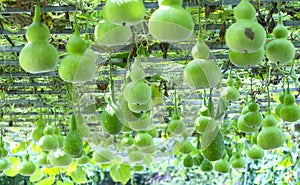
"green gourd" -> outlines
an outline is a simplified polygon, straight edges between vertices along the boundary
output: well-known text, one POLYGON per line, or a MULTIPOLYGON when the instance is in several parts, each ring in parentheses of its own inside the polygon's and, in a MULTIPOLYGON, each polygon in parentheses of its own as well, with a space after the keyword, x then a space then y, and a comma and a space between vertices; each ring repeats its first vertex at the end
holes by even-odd
POLYGON ((130 68, 130 72, 129 75, 132 81, 136 81, 143 80, 145 76, 145 73, 141 66, 141 61, 139 60, 142 60, 138 57, 136 58, 135 59, 133 64, 130 68))
POLYGON ((285 136, 281 129, 277 127, 263 127, 263 128, 259 133, 257 138, 257 142, 260 147, 265 150, 273 149, 282 146, 285 141, 285 136))
POLYGON ((246 164, 246 159, 245 161, 244 157, 242 157, 240 153, 237 153, 230 158, 230 163, 232 167, 232 168, 236 168, 236 169, 240 168, 244 168, 246 164))
POLYGON ((7 159, 5 158, 1 158, 0 161, 0 170, 1 172, 7 169, 9 166, 10 165, 7 159))
POLYGON ((57 151, 51 151, 48 155, 48 159, 51 165, 59 167, 68 167, 72 162, 72 157, 67 153, 60 150, 55 150, 57 151))
POLYGON ((185 123, 182 122, 177 112, 176 110, 168 126, 168 131, 172 134, 170 135, 178 136, 182 135, 186 130, 186 126, 185 123))
POLYGON ((234 87, 233 86, 234 82, 231 76, 231 72, 228 76, 228 77, 226 81, 226 87, 221 90, 221 94, 220 95, 223 100, 228 101, 235 101, 239 100, 240 94, 238 89, 234 87))
POLYGON ((134 139, 133 138, 129 136, 126 136, 122 138, 121 141, 121 145, 124 147, 132 147, 134 143, 134 139))
MULTIPOLYGON (((202 153, 205 158, 210 161, 215 161, 221 159, 221 158, 224 154, 225 147, 223 135, 221 132, 222 131, 217 131, 217 133, 214 138, 212 137, 208 137, 209 139, 213 139, 212 140, 208 146, 202 150, 202 153)), ((201 140, 202 143, 204 138, 204 137, 202 135, 201 140)), ((212 135, 216 132, 215 131, 211 133, 212 135)))
POLYGON ((168 42, 170 43, 183 41, 189 39, 192 35, 194 28, 194 23, 191 14, 183 8, 178 4, 182 4, 182 2, 176 1, 165 1, 161 0, 163 1, 159 1, 159 8, 155 11, 154 11, 150 17, 148 26, 150 34, 156 39, 162 42, 168 42))
POLYGON ((71 119, 70 128, 70 129, 66 137, 65 136, 64 147, 65 152, 71 156, 73 158, 79 158, 82 156, 83 150, 83 141, 82 137, 79 132, 76 120, 74 114, 73 114, 71 119))
POLYGON ((260 126, 249 126, 245 123, 244 119, 244 115, 241 115, 238 119, 237 126, 239 130, 240 131, 246 133, 254 132, 258 131, 259 127, 260 126))
POLYGON ((142 104, 136 103, 132 103, 128 104, 128 107, 132 112, 137 113, 143 113, 149 111, 153 108, 153 100, 151 99, 150 98, 149 102, 142 104))
POLYGON ((128 102, 130 104, 144 104, 148 103, 151 99, 152 91, 150 86, 142 80, 137 80, 139 81, 133 81, 127 84, 123 92, 124 97, 128 102))
POLYGON ((113 160, 114 156, 114 155, 109 149, 105 148, 101 148, 100 150, 94 152, 93 154, 93 158, 95 162, 102 164, 107 164, 109 163, 113 160))
POLYGON ((141 113, 137 113, 133 112, 129 109, 128 103, 125 99, 121 93, 121 96, 119 98, 120 108, 123 113, 124 117, 125 120, 129 122, 131 122, 132 120, 132 122, 140 120, 140 118, 145 114, 141 113))
POLYGON ((37 127, 32 131, 32 134, 31 134, 34 141, 39 141, 39 140, 44 134, 44 129, 46 126, 47 125, 45 121, 41 115, 36 123, 37 127))
POLYGON ((262 148, 255 144, 251 146, 252 147, 248 149, 247 153, 250 158, 254 160, 257 160, 263 158, 264 154, 264 152, 262 148))
POLYGON ((89 163, 90 159, 85 153, 83 156, 82 154, 82 157, 77 160, 77 165, 87 165, 85 164, 89 163))
POLYGON ((123 117, 123 113, 115 103, 108 103, 106 107, 106 109, 104 109, 101 115, 101 124, 102 126, 109 134, 114 135, 119 134, 123 127, 124 126, 122 120, 124 119, 123 117))
POLYGON ((186 140, 182 141, 179 145, 180 148, 179 149, 180 152, 185 154, 189 154, 190 153, 194 150, 194 146, 192 145, 190 141, 186 140))
POLYGON ((53 134, 53 130, 52 125, 48 124, 47 125, 44 130, 44 136, 41 137, 39 141, 39 145, 43 151, 49 151, 56 150, 59 146, 59 142, 58 138, 54 135, 53 134))
POLYGON ((40 166, 47 167, 52 167, 52 166, 49 160, 48 159, 48 154, 50 153, 46 152, 41 152, 43 153, 39 154, 38 159, 38 163, 40 166))
POLYGON ((199 153, 194 156, 193 157, 193 164, 196 166, 200 166, 204 159, 204 157, 199 153))
POLYGON ((200 167, 203 172, 208 172, 212 171, 213 167, 212 163, 208 160, 206 159, 205 158, 202 162, 200 167))
POLYGON ((94 52, 89 48, 89 44, 84 40, 80 37, 80 35, 77 24, 76 26, 75 24, 75 30, 68 42, 66 47, 68 54, 62 60, 59 66, 58 70, 60 78, 67 82, 74 83, 76 82, 81 83, 91 80, 94 76, 96 71, 96 63, 95 65, 96 56, 94 52))
POLYGON ((272 113, 268 113, 264 116, 266 117, 262 120, 263 127, 273 127, 277 125, 277 121, 275 117, 274 117, 272 113))
POLYGON ((123 26, 131 26, 135 25, 139 23, 144 19, 145 13, 145 8, 142 0, 108 0, 103 8, 104 17, 109 21, 115 24, 123 26))
POLYGON ((42 73, 52 71, 57 65, 59 56, 57 50, 52 45, 47 42, 50 36, 50 32, 48 28, 45 24, 41 22, 40 17, 40 7, 37 5, 35 8, 35 13, 33 21, 26 31, 26 37, 29 41, 21 51, 19 58, 20 65, 26 72, 33 73, 42 73))
POLYGON ((190 62, 185 66, 183 74, 183 79, 184 83, 188 85, 189 87, 198 90, 196 89, 206 88, 210 88, 214 87, 220 82, 222 75, 220 68, 214 61, 210 60, 198 59, 194 59, 194 60, 190 62))
POLYGON ((222 173, 228 173, 230 170, 230 164, 227 160, 223 159, 221 159, 217 161, 214 166, 215 171, 222 173))
POLYGON ((35 164, 33 162, 29 161, 29 155, 28 153, 25 157, 25 158, 22 163, 20 163, 18 167, 19 171, 19 174, 23 176, 30 176, 35 172, 36 168, 35 164))
POLYGON ((212 117, 208 116, 204 116, 200 115, 195 121, 194 126, 196 130, 200 133, 202 133, 206 131, 209 132, 213 131, 216 127, 217 125, 215 121, 212 117))
POLYGON ((189 168, 193 167, 193 159, 191 155, 189 154, 187 154, 184 159, 183 161, 183 165, 185 168, 189 168))
POLYGON ((153 145, 153 139, 151 135, 145 131, 139 131, 137 135, 134 138, 134 145, 138 148, 147 148, 153 145))
POLYGON ((204 43, 203 39, 199 36, 198 35, 197 43, 192 47, 192 51, 191 51, 193 59, 203 59, 207 60, 208 59, 210 54, 210 50, 208 46, 204 43))
POLYGON ((300 118, 300 110, 299 106, 295 105, 295 98, 294 96, 290 94, 290 91, 289 88, 285 96, 284 97, 283 105, 280 109, 280 117, 285 121, 291 122, 295 122, 299 120, 300 118))
POLYGON ((248 52, 238 52, 234 51, 231 49, 228 50, 228 53, 230 61, 236 66, 241 67, 251 67, 256 66, 260 64, 264 58, 265 51, 263 47, 255 51, 250 53, 248 52))
POLYGON ((125 44, 130 38, 131 36, 131 31, 130 27, 126 26, 123 26, 114 24, 107 20, 100 20, 96 26, 95 29, 94 33, 95 37, 95 41, 96 45, 101 46, 116 46, 125 44))
POLYGON ((283 93, 279 96, 279 100, 280 102, 275 108, 275 113, 279 118, 280 116, 280 111, 281 109, 284 105, 283 101, 284 101, 285 94, 284 90, 283 93))

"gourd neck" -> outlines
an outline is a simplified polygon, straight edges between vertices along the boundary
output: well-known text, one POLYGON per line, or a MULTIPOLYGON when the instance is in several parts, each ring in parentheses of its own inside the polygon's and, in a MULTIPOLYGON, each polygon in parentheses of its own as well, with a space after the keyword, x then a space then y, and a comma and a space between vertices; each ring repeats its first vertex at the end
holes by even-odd
POLYGON ((78 126, 77 128, 77 124, 76 119, 74 114, 72 114, 71 123, 71 128, 70 128, 72 131, 77 130, 78 126))
POLYGON ((34 18, 33 21, 36 22, 41 22, 40 15, 40 6, 38 5, 36 5, 35 8, 34 18))

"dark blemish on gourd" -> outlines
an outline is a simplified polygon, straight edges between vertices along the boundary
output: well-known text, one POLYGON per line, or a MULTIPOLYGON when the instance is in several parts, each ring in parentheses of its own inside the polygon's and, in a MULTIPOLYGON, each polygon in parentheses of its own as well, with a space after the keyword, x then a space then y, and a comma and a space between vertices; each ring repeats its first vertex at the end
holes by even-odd
POLYGON ((253 40, 255 35, 251 28, 246 28, 245 31, 246 38, 247 37, 252 40, 253 40))

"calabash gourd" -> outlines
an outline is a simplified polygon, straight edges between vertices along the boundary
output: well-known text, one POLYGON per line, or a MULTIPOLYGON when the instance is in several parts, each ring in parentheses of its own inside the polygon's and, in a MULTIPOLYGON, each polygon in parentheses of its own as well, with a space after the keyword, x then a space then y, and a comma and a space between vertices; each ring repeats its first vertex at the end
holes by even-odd
POLYGON ((194 156, 193 157, 193 164, 196 166, 200 166, 204 159, 204 157, 199 153, 194 156))
POLYGON ((181 120, 179 115, 176 110, 168 126, 168 131, 172 134, 170 135, 176 136, 180 136, 186 131, 186 127, 185 123, 181 121, 181 120))
POLYGON ((129 160, 131 164, 135 164, 142 163, 144 160, 145 156, 141 151, 135 150, 134 151, 130 151, 129 156, 129 160))
POLYGON ((0 161, 0 170, 1 172, 7 169, 9 166, 10 165, 7 159, 5 158, 1 158, 0 161))
MULTIPOLYGON (((204 148, 203 147, 202 153, 205 158, 210 161, 215 161, 221 159, 224 154, 225 147, 223 135, 221 132, 222 131, 217 131, 217 133, 214 138, 212 137, 208 137, 213 140, 209 142, 211 143, 210 144, 204 148)), ((204 137, 202 135, 201 140, 202 143, 204 138, 204 137)), ((211 133, 214 134, 214 132, 211 133)))
POLYGON ((134 139, 132 137, 128 136, 124 136, 121 140, 121 145, 124 147, 132 147, 134 143, 134 139))
POLYGON ((201 59, 195 59, 187 64, 184 69, 183 74, 183 81, 191 88, 195 89, 195 90, 203 88, 210 88, 214 87, 220 82, 222 75, 220 68, 214 61, 201 59))
POLYGON ((101 148, 101 149, 94 152, 93 154, 93 158, 95 162, 102 164, 106 164, 110 163, 113 159, 114 157, 114 153, 113 153, 107 148, 101 148))
POLYGON ((205 158, 201 164, 200 169, 204 172, 209 172, 213 170, 213 166, 211 162, 208 160, 206 159, 205 158))
POLYGON ((39 154, 38 159, 38 163, 40 166, 47 167, 52 167, 52 165, 48 159, 48 154, 50 153, 46 152, 41 152, 43 153, 39 154))
POLYGON ((248 149, 247 153, 250 158, 254 160, 257 160, 263 158, 264 154, 264 152, 262 148, 255 144, 253 145, 248 149))
POLYGON ((204 116, 200 115, 200 116, 196 118, 194 126, 196 130, 200 133, 202 133, 206 131, 207 132, 211 132, 215 129, 217 125, 214 119, 214 118, 208 116, 204 116))
POLYGON ((130 26, 135 25, 143 21, 145 14, 145 8, 142 0, 108 0, 103 8, 104 18, 113 23, 119 25, 126 26, 130 26))
POLYGON ((35 10, 35 14, 33 19, 33 23, 30 25, 26 31, 26 36, 29 42, 25 46, 20 52, 19 61, 20 65, 26 72, 33 73, 42 73, 52 71, 57 65, 59 56, 57 51, 55 47, 47 42, 50 36, 50 32, 48 28, 40 19, 40 7, 36 5, 35 10))
POLYGON ((221 90, 221 91, 220 95, 223 100, 228 101, 235 101, 239 100, 240 94, 238 89, 234 87, 233 86, 234 82, 231 76, 231 73, 230 73, 227 80, 226 79, 226 84, 227 86, 221 90))
POLYGON ((191 155, 189 154, 187 154, 184 159, 183 161, 183 165, 186 169, 187 168, 193 167, 193 159, 191 155))
POLYGON ((280 128, 279 128, 275 126, 273 127, 263 127, 263 128, 259 133, 257 138, 257 142, 260 147, 265 150, 273 149, 282 146, 285 141, 285 136, 280 128))
POLYGON ((108 103, 106 107, 101 114, 101 124, 104 130, 105 129, 109 134, 114 135, 119 134, 123 127, 124 126, 123 121, 123 114, 121 110, 119 109, 115 103, 108 103))
POLYGON ((145 76, 145 73, 141 66, 141 61, 139 60, 142 60, 138 57, 136 57, 133 64, 131 65, 130 69, 130 73, 129 75, 132 81, 136 81, 143 80, 145 76))
POLYGON ((288 40, 286 39, 288 34, 288 31, 282 23, 281 18, 280 18, 279 22, 275 27, 273 31, 273 35, 275 39, 270 41, 266 46, 266 56, 270 61, 271 62, 279 64, 284 64, 288 63, 294 59, 295 55, 295 48, 293 44, 288 40))
POLYGON ((79 32, 78 27, 76 24, 75 29, 75 30, 68 42, 66 47, 67 49, 68 55, 63 58, 59 66, 58 70, 60 78, 67 82, 74 83, 82 83, 90 80, 93 78, 96 71, 96 65, 94 61, 95 61, 96 57, 95 53, 90 49, 87 47, 89 46, 87 42, 80 37, 80 33, 79 32))
POLYGON ((182 153, 187 154, 191 153, 194 149, 194 147, 191 143, 191 142, 187 140, 183 140, 179 145, 179 151, 182 153))
POLYGON ((258 111, 259 109, 255 107, 258 107, 257 103, 256 103, 252 101, 249 105, 248 108, 249 112, 247 112, 247 113, 243 115, 244 124, 249 127, 256 127, 260 126, 263 119, 263 118, 260 112, 258 111), (252 109, 252 106, 254 106, 254 109, 252 109), (253 105, 254 104, 256 105, 253 105))
POLYGON ((285 121, 291 122, 295 122, 299 120, 300 118, 300 110, 299 106, 295 105, 295 98, 294 96, 290 94, 290 91, 289 88, 285 96, 284 97, 283 103, 284 103, 280 110, 280 117, 285 121))
POLYGON ((251 135, 251 143, 253 144, 257 144, 257 140, 258 132, 253 132, 251 135))
POLYGON ((226 43, 231 50, 235 52, 242 53, 252 53, 257 51, 263 47, 266 39, 266 34, 264 29, 256 20, 255 14, 256 14, 255 8, 250 4, 248 0, 241 0, 239 4, 234 8, 234 16, 237 21, 228 28, 225 35, 225 39, 226 43))
POLYGON ((29 154, 26 154, 26 155, 22 163, 20 163, 18 167, 19 171, 19 174, 23 176, 29 176, 33 174, 35 172, 36 168, 35 164, 29 160, 29 154))
POLYGON ((48 151, 57 150, 55 149, 59 148, 59 141, 58 139, 53 133, 52 125, 48 124, 47 125, 44 130, 44 136, 41 137, 39 141, 39 145, 43 151, 48 151))
POLYGON ((150 34, 156 39, 162 42, 178 42, 183 41, 189 39, 192 35, 194 29, 194 25, 192 17, 189 12, 183 9, 181 5, 179 5, 183 2, 175 1, 165 1, 161 0, 163 1, 159 1, 159 7, 150 17, 148 26, 150 34))
POLYGON ((245 123, 244 119, 244 115, 241 115, 238 119, 237 126, 239 130, 240 131, 245 133, 249 133, 258 131, 259 127, 260 126, 249 126, 245 123))
POLYGON ((152 144, 153 146, 153 139, 151 135, 145 131, 139 131, 137 135, 134 138, 134 145, 138 148, 147 148, 151 146, 152 144))
POLYGON ((83 150, 83 141, 82 137, 79 132, 75 116, 74 115, 73 113, 72 118, 71 117, 70 129, 66 137, 65 136, 64 147, 64 151, 68 154, 73 158, 79 158, 82 156, 83 150))
POLYGON ((34 141, 39 141, 39 140, 44 134, 44 129, 46 126, 47 125, 45 121, 41 115, 36 123, 37 127, 33 130, 31 135, 34 141))
POLYGON ((210 54, 210 50, 208 46, 206 45, 201 37, 202 36, 198 36, 198 38, 196 44, 192 47, 192 51, 191 51, 193 59, 203 59, 207 60, 208 59, 210 54))
POLYGON ((278 117, 282 117, 280 115, 280 111, 283 106, 284 106, 284 101, 283 103, 284 99, 285 93, 283 90, 283 93, 280 94, 279 99, 279 103, 275 108, 275 113, 278 117))
POLYGON ((142 80, 137 80, 139 81, 133 81, 129 83, 126 85, 123 93, 124 97, 128 102, 130 104, 145 104, 149 102, 151 98, 152 91, 150 86, 142 80))
POLYGON ((230 163, 232 167, 233 168, 237 169, 240 168, 244 168, 246 164, 246 161, 243 156, 239 153, 237 153, 233 155, 230 159, 230 163))
POLYGON ((94 31, 95 39, 95 44, 99 46, 110 46, 108 47, 122 45, 126 43, 130 38, 131 36, 131 32, 130 27, 126 26, 123 26, 114 24, 107 20, 100 20, 96 26, 94 31))
POLYGON ((222 173, 228 173, 230 170, 230 164, 227 160, 223 159, 221 159, 217 161, 216 162, 214 166, 215 171, 222 173))
POLYGON ((68 167, 72 162, 72 158, 69 154, 65 152, 60 150, 55 150, 57 151, 51 151, 48 155, 48 159, 51 165, 59 167, 68 167))

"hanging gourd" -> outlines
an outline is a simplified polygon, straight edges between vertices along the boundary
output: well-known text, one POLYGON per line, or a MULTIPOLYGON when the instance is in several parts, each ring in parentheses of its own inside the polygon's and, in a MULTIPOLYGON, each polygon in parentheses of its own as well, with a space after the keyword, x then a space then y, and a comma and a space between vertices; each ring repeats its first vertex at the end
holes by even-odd
POLYGON ((118 25, 125 26, 130 26, 135 25, 139 23, 144 20, 145 12, 145 8, 142 0, 108 0, 103 8, 104 18, 113 23, 118 25))
POLYGON ((198 37, 196 44, 192 47, 192 51, 191 52, 193 59, 205 59, 207 60, 209 58, 210 54, 210 49, 204 42, 202 38, 201 34, 199 34, 198 37))
POLYGON ((280 64, 284 64, 288 63, 294 59, 295 55, 295 48, 291 41, 287 40, 288 32, 287 28, 284 26, 280 16, 278 23, 275 27, 273 31, 273 35, 274 39, 267 43, 266 48, 266 57, 271 61, 269 62, 280 64))
POLYGON ((246 160, 244 158, 241 154, 242 153, 238 152, 237 153, 233 155, 230 159, 230 163, 232 167, 233 168, 237 169, 241 168, 245 168, 246 164, 246 160))
POLYGON ((194 23, 191 14, 182 7, 182 0, 173 1, 167 0, 158 0, 159 7, 151 16, 149 20, 149 24, 148 25, 150 34, 156 39, 162 42, 171 42, 169 43, 176 42, 185 41, 191 37, 194 30, 194 23))
POLYGON ((39 160, 37 161, 40 166, 47 167, 52 167, 52 165, 49 160, 48 158, 48 154, 50 153, 46 152, 42 152, 41 155, 40 153, 37 159, 39 160))
POLYGON ((226 160, 223 156, 223 158, 217 161, 216 162, 214 166, 215 171, 222 173, 228 173, 230 170, 230 164, 227 159, 226 160))
POLYGON ((19 171, 19 174, 23 176, 30 176, 35 172, 36 168, 35 164, 29 160, 29 154, 26 154, 26 155, 22 163, 18 165, 20 166, 18 167, 19 171))
POLYGON ((189 87, 194 89, 197 90, 203 88, 210 88, 214 87, 220 82, 222 78, 222 74, 220 70, 220 67, 214 62, 216 61, 201 59, 195 59, 187 64, 184 69, 183 74, 183 80, 189 87))
POLYGON ((213 166, 211 162, 212 161, 210 161, 206 159, 204 159, 201 164, 200 169, 204 172, 209 172, 213 170, 213 166))
POLYGON ((26 37, 28 41, 24 48, 20 51, 19 62, 21 67, 27 72, 35 74, 36 73, 41 73, 48 72, 54 70, 58 63, 59 56, 58 52, 54 46, 48 43, 48 40, 50 36, 50 32, 48 28, 40 19, 40 9, 39 5, 36 5, 35 10, 33 21, 26 31, 26 37))
POLYGON ((80 35, 77 24, 75 24, 75 30, 68 42, 66 46, 67 54, 62 60, 59 66, 58 70, 60 78, 67 82, 74 83, 84 83, 84 82, 92 80, 95 74, 96 70, 96 66, 95 62, 96 56, 94 52, 89 48, 89 44, 84 40, 80 37, 80 35))
POLYGON ((283 104, 280 109, 280 117, 285 121, 291 122, 295 122, 299 120, 300 118, 300 108, 295 103, 295 97, 290 93, 290 89, 287 89, 287 93, 285 95, 283 100, 283 104))
POLYGON ((285 141, 285 136, 281 129, 277 126, 277 121, 276 119, 269 110, 266 115, 262 122, 263 126, 262 130, 259 133, 257 137, 257 142, 260 147, 265 150, 273 149, 282 146, 285 141))
POLYGON ((44 130, 44 135, 40 138, 39 143, 39 145, 43 151, 50 151, 58 149, 59 145, 59 141, 57 137, 54 135, 52 125, 49 123, 48 123, 44 130))
POLYGON ((79 132, 76 120, 74 114, 73 114, 71 119, 70 128, 70 129, 66 137, 65 136, 64 147, 64 151, 68 154, 73 158, 79 158, 82 156, 83 150, 83 141, 82 137, 79 132))
POLYGON ((220 96, 223 100, 228 101, 235 101, 239 100, 240 94, 238 88, 234 87, 233 86, 234 82, 231 75, 231 70, 230 72, 227 79, 226 83, 226 87, 221 90, 220 96))
POLYGON ((234 14, 236 22, 229 27, 226 32, 225 39, 227 45, 232 51, 240 53, 252 53, 257 51, 263 48, 266 38, 266 34, 264 29, 256 20, 255 14, 256 14, 255 8, 250 4, 248 0, 241 0, 239 4, 234 8, 234 14))
POLYGON ((126 26, 122 26, 118 25, 112 23, 107 20, 100 20, 98 24, 96 25, 94 33, 95 37, 95 44, 99 46, 116 46, 125 44, 130 38, 131 36, 131 31, 130 27, 126 26))
POLYGON ((145 131, 139 131, 135 137, 134 140, 134 146, 138 148, 148 148, 152 146, 153 144, 153 139, 151 135, 145 131))
POLYGON ((207 131, 203 133, 201 137, 201 141, 202 147, 201 145, 202 151, 202 153, 205 158, 210 161, 215 161, 221 159, 224 154, 225 147, 223 135, 219 129, 217 127, 214 131, 210 132, 207 131))
POLYGON ((48 157, 47 155, 49 161, 51 165, 59 167, 68 167, 72 162, 72 158, 70 154, 69 156, 69 154, 65 152, 60 150, 55 150, 57 151, 51 151, 48 155, 48 157))
POLYGON ((102 128, 110 134, 112 135, 116 135, 120 133, 124 126, 124 116, 122 111, 118 105, 116 104, 114 96, 114 82, 112 76, 112 72, 111 55, 109 59, 109 63, 110 71, 109 69, 110 81, 110 96, 108 100, 107 101, 107 105, 106 107, 101 114, 101 118, 100 116, 102 128))
POLYGON ((39 141, 40 139, 44 134, 44 130, 47 124, 43 117, 41 116, 40 116, 36 123, 37 127, 32 131, 31 135, 34 141, 39 141))
POLYGON ((262 148, 256 144, 253 144, 247 151, 248 157, 254 160, 257 160, 263 158, 264 154, 264 152, 262 148))
POLYGON ((183 161, 183 165, 185 168, 189 168, 193 167, 194 164, 192 163, 194 163, 193 160, 192 156, 189 154, 187 154, 184 159, 183 161))
POLYGON ((228 50, 228 53, 230 61, 236 66, 241 67, 252 67, 260 64, 264 58, 265 51, 263 47, 262 48, 254 52, 250 53, 246 53, 236 52, 231 49, 228 50))

